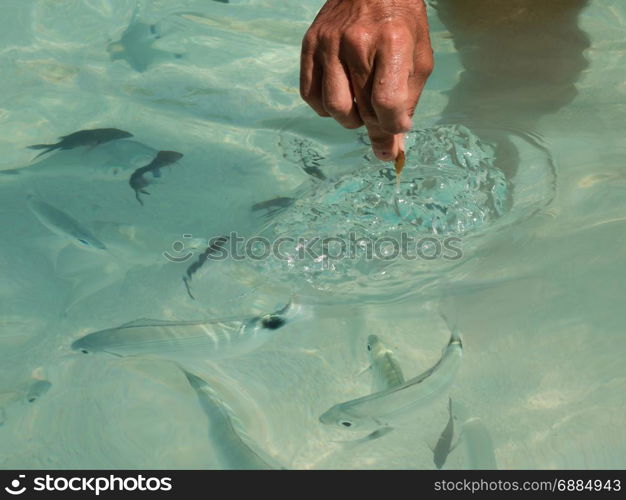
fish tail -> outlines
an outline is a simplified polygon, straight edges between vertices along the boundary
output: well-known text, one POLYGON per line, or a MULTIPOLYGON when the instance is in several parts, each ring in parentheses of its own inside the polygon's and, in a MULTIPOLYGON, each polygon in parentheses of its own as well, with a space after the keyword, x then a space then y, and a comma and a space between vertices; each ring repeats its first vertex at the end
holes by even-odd
POLYGON ((135 6, 135 7, 131 16, 130 23, 128 24, 132 24, 136 22, 139 16, 139 4, 138 2, 135 6))
POLYGON ((135 195, 137 200, 140 204, 142 207, 144 204, 139 195, 140 194, 140 190, 135 190, 135 195))
POLYGON ((450 343, 456 343, 462 346, 462 342, 460 334, 458 327, 455 325, 451 328, 451 332, 450 343))
POLYGON ((43 151, 37 155, 34 159, 35 159, 59 147, 55 144, 38 144, 34 145, 28 146, 28 149, 37 150, 44 149, 44 151, 43 151))
POLYGON ((195 297, 192 295, 189 283, 186 277, 183 277, 183 281, 185 284, 187 292, 191 299, 195 300, 195 297))
POLYGON ((439 313, 446 323, 450 331, 450 344, 455 343, 461 344, 461 338, 459 330, 457 324, 458 311, 458 307, 455 303, 451 309, 451 316, 446 312, 443 311, 443 307, 440 306, 440 310, 439 313))

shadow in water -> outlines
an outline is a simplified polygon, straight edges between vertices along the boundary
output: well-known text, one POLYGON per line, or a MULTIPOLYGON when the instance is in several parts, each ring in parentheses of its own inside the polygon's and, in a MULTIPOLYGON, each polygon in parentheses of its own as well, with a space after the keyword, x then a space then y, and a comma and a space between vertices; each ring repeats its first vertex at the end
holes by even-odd
MULTIPOLYGON (((546 114, 554 113, 571 102, 577 94, 576 83, 581 73, 589 64, 583 52, 590 47, 589 37, 578 25, 579 16, 589 0, 474 0, 470 2, 461 0, 433 0, 432 4, 441 20, 450 32, 464 68, 458 83, 449 93, 449 102, 443 113, 443 122, 463 123, 471 127, 498 129, 513 129, 532 133, 539 119, 546 114)), ((503 131, 501 137, 488 137, 497 143, 496 158, 505 159, 500 166, 510 177, 515 174, 510 165, 517 165, 515 149, 503 131)))

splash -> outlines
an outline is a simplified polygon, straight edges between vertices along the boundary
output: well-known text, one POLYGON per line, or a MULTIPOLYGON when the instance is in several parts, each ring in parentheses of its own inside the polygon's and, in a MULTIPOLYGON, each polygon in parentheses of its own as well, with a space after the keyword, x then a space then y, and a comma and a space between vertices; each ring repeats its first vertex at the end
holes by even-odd
POLYGON ((465 127, 457 125, 444 125, 410 132, 402 180, 397 184, 395 167, 366 157, 368 163, 333 180, 313 183, 309 191, 276 216, 264 235, 270 239, 283 238, 288 241, 281 245, 282 259, 274 255, 257 263, 263 272, 273 277, 292 279, 294 274, 301 274, 317 286, 375 275, 388 266, 402 237, 416 238, 432 236, 461 236, 482 227, 503 215, 509 206, 510 187, 504 173, 494 165, 495 147, 482 140, 465 127), (316 240, 321 241, 317 252, 303 251, 316 240), (390 240, 378 249, 369 244, 386 239, 390 240))

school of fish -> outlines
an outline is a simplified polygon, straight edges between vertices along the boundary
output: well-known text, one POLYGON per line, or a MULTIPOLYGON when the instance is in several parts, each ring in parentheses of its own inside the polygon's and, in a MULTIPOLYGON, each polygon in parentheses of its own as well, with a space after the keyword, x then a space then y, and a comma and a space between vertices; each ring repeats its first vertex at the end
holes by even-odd
MULTIPOLYGON (((137 356, 167 360, 178 364, 210 422, 209 435, 219 446, 220 462, 224 468, 276 469, 283 467, 255 444, 230 407, 221 400, 218 392, 205 379, 189 370, 193 360, 213 360, 246 355, 258 349, 277 335, 284 326, 298 319, 300 307, 293 300, 276 311, 256 316, 223 318, 201 321, 173 321, 157 319, 140 319, 85 335, 73 342, 72 349, 87 354, 102 353, 120 357, 137 356)), ((367 339, 367 352, 372 378, 371 393, 348 401, 337 403, 320 415, 320 424, 346 430, 367 432, 365 436, 345 442, 345 446, 360 446, 382 438, 412 421, 433 402, 443 398, 447 399, 449 418, 432 451, 434 465, 440 469, 463 436, 470 459, 476 468, 496 467, 489 433, 477 417, 466 419, 462 426, 461 438, 455 432, 455 419, 452 400, 449 393, 461 364, 463 344, 455 326, 439 360, 428 370, 407 380, 393 352, 378 335, 370 334, 367 339), (456 434, 457 443, 452 442, 456 434)), ((83 249, 99 252, 108 251, 107 244, 71 215, 30 193, 26 199, 28 207, 39 222, 52 233, 83 249)), ((93 148, 112 141, 132 137, 131 133, 112 128, 102 128, 77 132, 61 137, 58 143, 30 146, 34 149, 43 149, 42 154, 81 147, 93 148)), ((175 151, 157 151, 152 161, 134 170, 128 181, 140 206, 144 204, 139 194, 149 194, 145 189, 152 181, 145 176, 161 177, 161 169, 179 161, 185 155, 175 151)), ((182 278, 189 296, 193 300, 190 285, 193 276, 212 254, 218 252, 229 239, 225 235, 209 241, 207 247, 187 269, 182 278)), ((266 210, 271 214, 291 204, 293 198, 277 198, 251 206, 253 211, 266 210)), ((48 381, 38 381, 27 390, 26 401, 33 402, 46 393, 50 385, 48 381)), ((396 165, 398 177, 405 158, 400 158, 396 165)))
MULTIPOLYGON (((194 361, 210 361, 249 355, 285 332, 285 327, 303 318, 302 307, 294 297, 277 310, 261 314, 196 321, 153 319, 139 319, 83 335, 70 345, 73 350, 82 354, 151 358, 176 363, 208 422, 207 438, 214 444, 220 467, 227 469, 284 469, 283 465, 255 442, 233 408, 227 403, 208 377, 194 372, 194 361)), ((429 369, 407 380, 394 353, 378 335, 368 334, 366 345, 372 381, 370 393, 337 403, 319 415, 319 426, 366 433, 343 444, 345 448, 369 445, 414 422, 438 400, 448 401, 448 419, 432 450, 434 467, 441 469, 460 441, 465 444, 471 467, 481 469, 497 467, 492 440, 486 426, 478 417, 465 415, 460 426, 450 392, 462 362, 463 344, 458 329, 454 325, 440 357, 429 369)), ((76 212, 69 213, 35 193, 29 193, 25 204, 37 221, 53 235, 80 249, 102 254, 110 251, 108 242, 89 227, 76 212)), ((160 37, 157 25, 141 23, 136 10, 128 27, 117 41, 112 41, 106 46, 112 60, 123 60, 136 72, 145 72, 155 61, 183 57, 153 47, 153 42, 160 37)), ((90 150, 105 144, 128 141, 134 134, 115 128, 97 128, 77 131, 60 137, 57 142, 31 145, 30 149, 40 151, 34 159, 59 151, 83 148, 90 150)), ((128 184, 141 208, 145 205, 142 196, 151 194, 146 188, 162 175, 160 170, 178 163, 185 155, 176 151, 142 148, 153 156, 151 161, 135 169, 128 178, 128 184)), ((0 426, 5 421, 5 405, 19 401, 34 404, 54 387, 48 380, 33 378, 11 393, 0 394, 0 426)), ((212 255, 222 250, 229 238, 221 236, 210 241, 182 277, 189 298, 194 299, 191 288, 192 278, 212 255)), ((250 206, 253 212, 263 211, 270 217, 293 204, 296 198, 276 197, 250 206)), ((301 166, 306 174, 321 182, 327 179, 316 158, 312 158, 301 166)), ((405 162, 405 152, 401 150, 395 165, 397 183, 405 162)), ((29 175, 21 170, 2 172, 7 175, 29 175)))

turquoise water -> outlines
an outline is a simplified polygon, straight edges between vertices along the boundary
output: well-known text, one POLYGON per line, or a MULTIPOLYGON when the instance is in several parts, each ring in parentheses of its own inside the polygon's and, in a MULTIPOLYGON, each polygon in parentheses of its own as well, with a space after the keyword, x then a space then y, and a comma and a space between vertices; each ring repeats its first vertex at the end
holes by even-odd
POLYGON ((449 388, 456 420, 455 443, 465 419, 487 432, 464 440, 448 456, 443 468, 476 467, 476 441, 490 449, 498 468, 623 468, 626 463, 624 293, 624 82, 626 8, 616 0, 590 1, 575 21, 551 18, 536 37, 540 58, 531 44, 501 67, 497 55, 472 51, 481 46, 469 19, 462 24, 441 5, 428 7, 437 66, 416 112, 400 191, 388 168, 373 159, 363 135, 317 117, 298 96, 299 44, 322 1, 145 1, 13 0, 5 2, 2 26, 0 101, 0 270, 0 468, 220 468, 249 466, 250 456, 227 451, 244 447, 269 466, 293 468, 435 468, 432 450, 448 421, 448 391, 376 439, 320 423, 319 417, 333 405, 371 393, 372 382, 366 346, 371 333, 385 340, 408 380, 436 364, 455 324, 463 337, 463 361, 449 388), (460 259, 367 259, 361 246, 352 260, 298 257, 296 246, 284 246, 289 258, 208 262, 190 277, 190 297, 181 278, 213 237, 235 233, 248 237, 344 237, 353 230, 360 237, 459 237, 460 259), (91 332, 117 327, 142 317, 174 322, 200 321, 214 337, 248 324, 244 333, 264 333, 233 356, 195 343, 192 329, 163 328, 165 342, 133 344, 135 356, 115 356, 104 339, 86 356, 71 344, 91 332), (130 131, 134 137, 43 155, 25 148, 80 130, 105 127, 130 131), (134 170, 151 162, 158 150, 176 150, 185 156, 152 178, 140 206, 128 181, 134 170), (107 248, 96 248, 37 216, 34 199, 61 210, 107 248), (287 305, 286 324, 269 331, 256 320, 287 305), (278 197, 296 200, 255 210, 253 206, 278 197), (162 253, 180 257, 191 251, 193 258, 176 264, 162 253), (180 367, 207 382, 195 386, 180 367), (219 432, 230 418, 238 433, 219 432))

